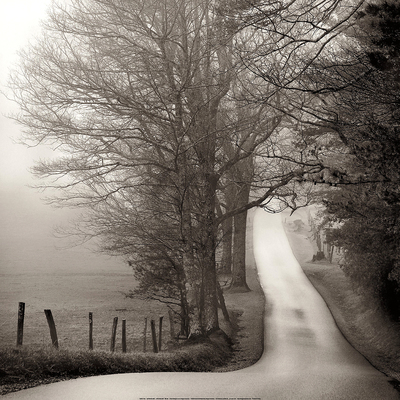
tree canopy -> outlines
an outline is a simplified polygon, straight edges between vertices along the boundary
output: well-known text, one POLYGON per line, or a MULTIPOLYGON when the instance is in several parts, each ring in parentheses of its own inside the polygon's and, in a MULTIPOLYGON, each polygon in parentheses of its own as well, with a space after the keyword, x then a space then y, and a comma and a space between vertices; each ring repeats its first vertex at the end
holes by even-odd
POLYGON ((89 210, 77 228, 84 236, 103 236, 102 250, 126 256, 145 283, 150 275, 154 280, 154 296, 171 296, 181 305, 181 314, 186 321, 185 330, 192 335, 204 335, 218 328, 217 304, 216 248, 218 244, 218 226, 225 220, 280 194, 283 199, 293 193, 286 185, 306 171, 318 171, 319 164, 298 165, 281 153, 287 139, 287 115, 280 110, 278 94, 261 104, 248 101, 247 94, 259 89, 269 90, 269 85, 244 67, 244 55, 255 48, 246 31, 234 29, 228 18, 221 13, 221 3, 215 0, 72 0, 66 4, 55 2, 44 27, 44 34, 38 42, 21 53, 21 67, 12 74, 11 85, 22 112, 16 118, 25 128, 27 143, 48 144, 61 153, 60 157, 38 163, 33 172, 46 180, 44 186, 57 188, 59 195, 54 201, 62 205, 83 207, 89 210), (232 188, 236 201, 228 205, 229 194, 232 188), (157 281, 163 271, 164 282, 157 281))
POLYGON ((377 260, 369 258, 370 281, 383 282, 378 292, 389 282, 397 282, 390 290, 397 293, 398 272, 398 150, 399 56, 397 27, 399 8, 395 0, 370 3, 329 0, 306 2, 298 0, 283 1, 161 0, 72 0, 67 3, 54 3, 39 41, 21 53, 20 67, 11 75, 11 85, 22 112, 15 118, 24 126, 26 143, 51 145, 60 156, 38 163, 33 172, 45 180, 43 186, 58 188, 58 195, 53 201, 60 205, 81 207, 87 211, 76 229, 83 238, 100 237, 102 251, 123 256, 130 262, 141 285, 138 291, 178 309, 185 335, 206 335, 218 328, 217 248, 220 240, 227 252, 232 252, 232 239, 237 253, 233 253, 233 284, 246 290, 244 256, 246 210, 258 206, 272 210, 271 199, 278 199, 280 206, 296 208, 307 204, 316 184, 329 184, 331 189, 318 193, 333 221, 341 221, 340 229, 332 233, 332 240, 347 249, 345 267, 348 274, 364 282, 365 243, 374 240, 374 252, 391 242, 390 250, 377 260))

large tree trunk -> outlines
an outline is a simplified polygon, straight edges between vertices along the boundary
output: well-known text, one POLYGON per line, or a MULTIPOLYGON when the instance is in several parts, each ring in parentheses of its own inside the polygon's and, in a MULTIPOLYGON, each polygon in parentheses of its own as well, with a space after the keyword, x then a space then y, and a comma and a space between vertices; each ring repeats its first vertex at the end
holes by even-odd
MULTIPOLYGON (((247 211, 234 216, 234 228, 233 251, 233 264, 232 273, 231 290, 245 292, 250 290, 246 281, 246 237, 247 211)), ((239 208, 249 202, 249 198, 251 187, 250 183, 254 173, 253 159, 251 156, 237 164, 235 173, 237 181, 235 188, 236 188, 235 199, 235 207, 239 208)))
POLYGON ((188 277, 186 285, 186 288, 188 304, 189 330, 188 328, 189 337, 195 337, 203 335, 202 322, 202 311, 201 313, 202 305, 202 299, 201 301, 202 293, 202 284, 192 278, 188 277))
MULTIPOLYGON (((234 216, 234 228, 233 251, 233 265, 232 274, 231 289, 237 291, 248 291, 250 290, 247 284, 246 277, 246 238, 247 216, 247 211, 242 213, 241 213, 234 216)), ((250 185, 247 183, 243 183, 238 189, 236 196, 236 201, 238 206, 248 203, 250 190, 250 185)))
POLYGON ((222 247, 221 267, 218 273, 225 274, 230 274, 232 270, 232 250, 233 228, 233 218, 231 217, 223 221, 222 226, 222 241, 221 239, 222 247))
POLYGON ((246 249, 246 231, 247 211, 234 216, 234 233, 233 256, 233 261, 232 278, 231 285, 230 289, 237 291, 248 291, 250 290, 247 284, 246 279, 246 265, 245 261, 246 249))
POLYGON ((202 331, 202 335, 206 336, 219 328, 218 315, 217 273, 216 272, 216 250, 217 236, 215 208, 216 204, 216 191, 217 179, 212 174, 204 173, 204 192, 203 207, 204 211, 200 221, 200 259, 202 274, 202 281, 200 303, 200 318, 202 331))
POLYGON ((218 312, 217 282, 217 278, 215 264, 215 251, 205 260, 207 263, 204 269, 203 283, 202 314, 202 332, 205 336, 219 329, 218 312))
MULTIPOLYGON (((233 218, 231 217, 224 220, 221 224, 219 233, 221 236, 219 239, 220 251, 222 252, 220 260, 220 264, 217 270, 217 274, 230 275, 232 268, 232 251, 233 229, 233 218)), ((216 209, 218 217, 222 217, 223 213, 221 205, 217 201, 217 205, 216 209)), ((225 198, 225 213, 230 209, 227 201, 225 198)))
POLYGON ((200 311, 201 306, 200 302, 202 279, 202 274, 198 264, 195 259, 194 248, 194 241, 192 221, 192 209, 191 194, 189 190, 189 184, 190 180, 186 174, 187 168, 186 158, 181 159, 179 178, 180 187, 185 189, 181 195, 180 207, 181 227, 181 238, 183 245, 183 249, 182 260, 185 284, 184 286, 185 296, 183 298, 184 322, 182 328, 187 336, 194 335, 201 335, 202 331, 200 311))

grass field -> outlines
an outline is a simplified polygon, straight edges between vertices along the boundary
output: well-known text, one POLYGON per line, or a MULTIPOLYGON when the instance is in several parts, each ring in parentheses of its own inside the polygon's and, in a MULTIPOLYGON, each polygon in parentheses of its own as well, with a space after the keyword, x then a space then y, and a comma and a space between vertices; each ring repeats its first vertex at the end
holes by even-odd
MULTIPOLYGON (((161 303, 149 302, 137 299, 133 300, 124 295, 136 285, 130 272, 125 273, 78 274, 69 275, 55 274, 39 275, 35 274, 20 276, 10 275, 1 277, 1 284, 3 288, 0 299, 0 319, 1 323, 0 336, 0 347, 5 348, 16 345, 16 338, 18 301, 26 302, 26 309, 24 329, 24 346, 51 346, 49 330, 43 309, 51 309, 56 325, 60 347, 64 348, 87 349, 89 340, 89 323, 88 316, 89 312, 93 312, 93 332, 95 349, 106 350, 110 347, 111 330, 113 318, 117 316, 119 320, 119 327, 117 335, 117 349, 121 347, 120 336, 121 319, 127 319, 127 334, 128 350, 143 350, 143 339, 144 319, 148 317, 148 324, 152 318, 158 321, 160 316, 164 316, 163 325, 167 334, 169 329, 168 310, 161 303)), ((165 334, 165 340, 169 339, 169 335, 165 334)), ((151 333, 148 326, 147 334, 151 333)))
POLYGON ((68 240, 55 238, 53 234, 54 227, 67 224, 77 214, 67 210, 54 209, 44 205, 36 198, 23 191, 16 193, 0 193, 0 348, 7 348, 16 344, 18 302, 26 302, 26 311, 24 333, 24 346, 49 346, 51 342, 44 309, 51 309, 57 328, 61 348, 73 348, 84 350, 88 348, 88 314, 93 311, 94 325, 94 349, 104 350, 109 349, 113 317, 119 316, 119 327, 117 335, 117 350, 121 345, 121 319, 127 319, 128 350, 142 349, 142 335, 144 324, 144 318, 155 319, 164 316, 165 333, 169 332, 167 310, 160 304, 126 298, 125 294, 134 289, 136 284, 132 269, 120 259, 91 252, 94 247, 85 246, 67 247, 68 240))

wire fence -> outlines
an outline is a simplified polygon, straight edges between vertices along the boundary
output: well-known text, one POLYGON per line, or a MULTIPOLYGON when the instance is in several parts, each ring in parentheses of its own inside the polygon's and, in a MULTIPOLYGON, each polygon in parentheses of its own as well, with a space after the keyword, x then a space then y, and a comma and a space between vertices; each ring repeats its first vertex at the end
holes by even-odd
MULTIPOLYGON (((103 315, 96 325, 96 313, 89 311, 84 318, 81 314, 70 316, 68 325, 62 321, 63 314, 60 312, 61 323, 57 325, 58 315, 46 308, 40 322, 40 330, 38 324, 38 315, 35 316, 36 324, 26 323, 26 304, 19 301, 17 316, 12 318, 16 328, 15 344, 17 348, 24 346, 24 335, 36 336, 35 344, 37 347, 39 341, 41 346, 51 346, 56 349, 62 348, 67 349, 75 348, 93 350, 107 350, 111 352, 120 351, 124 353, 131 352, 146 352, 150 351, 157 353, 164 350, 170 342, 176 342, 178 338, 175 333, 175 315, 170 311, 166 320, 164 316, 154 317, 154 316, 142 318, 139 321, 127 318, 125 309, 119 310, 121 315, 116 315, 107 323, 103 315), (85 341, 87 346, 82 346, 85 341), (164 333, 168 329, 167 334, 164 333)), ((9 325, 11 321, 3 321, 0 326, 9 325)))

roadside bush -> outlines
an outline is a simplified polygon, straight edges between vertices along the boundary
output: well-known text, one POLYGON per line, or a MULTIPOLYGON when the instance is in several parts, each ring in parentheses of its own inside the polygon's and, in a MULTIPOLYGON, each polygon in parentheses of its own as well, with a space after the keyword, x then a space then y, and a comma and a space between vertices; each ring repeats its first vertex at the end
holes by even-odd
POLYGON ((81 351, 46 349, 32 349, 28 347, 19 349, 0 350, 0 395, 10 392, 47 383, 74 378, 101 375, 124 373, 153 372, 207 372, 228 362, 232 354, 230 345, 225 339, 221 341, 219 337, 215 340, 209 339, 200 343, 197 342, 177 347, 175 351, 155 353, 113 353, 98 351, 81 351))
MULTIPOLYGON (((400 240, 400 220, 397 208, 383 203, 375 196, 370 195, 368 201, 359 200, 354 196, 351 204, 347 204, 347 209, 341 210, 339 219, 341 223, 339 228, 327 230, 327 241, 333 245, 342 249, 344 254, 341 264, 341 268, 350 279, 357 290, 369 295, 385 309, 390 315, 396 319, 400 316, 400 277, 399 270, 400 250, 399 246, 400 240)), ((332 205, 328 203, 327 214, 338 215, 338 213, 332 212, 332 205)))

